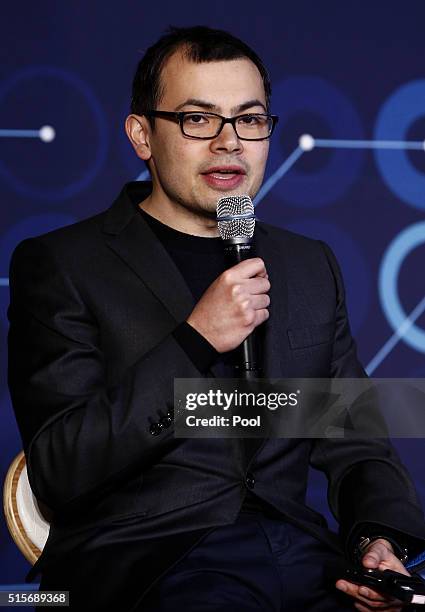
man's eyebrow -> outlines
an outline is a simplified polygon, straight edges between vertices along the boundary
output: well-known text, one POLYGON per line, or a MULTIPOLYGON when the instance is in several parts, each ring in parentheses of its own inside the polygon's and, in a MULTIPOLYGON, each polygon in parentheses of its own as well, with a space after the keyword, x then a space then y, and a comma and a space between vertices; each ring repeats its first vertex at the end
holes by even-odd
POLYGON ((197 106, 205 109, 208 110, 214 111, 218 109, 218 107, 212 103, 207 102, 202 100, 193 98, 189 98, 175 108, 176 112, 185 106, 197 106))
MULTIPOLYGON (((175 111, 178 111, 182 108, 186 106, 197 106, 206 110, 214 112, 220 112, 221 108, 214 104, 201 99, 189 98, 175 108, 175 111)), ((231 109, 231 114, 234 115, 242 112, 250 108, 257 106, 261 106, 265 113, 267 110, 263 102, 257 99, 253 99, 236 106, 231 109)))
POLYGON ((231 109, 232 114, 234 114, 242 112, 252 107, 259 106, 263 107, 262 108, 266 114, 267 110, 265 106, 261 101, 257 99, 253 99, 246 102, 238 106, 231 109))

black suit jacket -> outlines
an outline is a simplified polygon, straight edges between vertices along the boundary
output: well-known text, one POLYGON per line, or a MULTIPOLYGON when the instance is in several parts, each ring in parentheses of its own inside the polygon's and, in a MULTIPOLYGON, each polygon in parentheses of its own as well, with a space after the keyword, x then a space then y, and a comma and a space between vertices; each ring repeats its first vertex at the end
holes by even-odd
MULTIPOLYGON (((194 301, 179 271, 140 214, 137 204, 149 194, 149 184, 128 183, 109 210, 76 224, 21 243, 14 252, 10 273, 9 385, 27 460, 29 480, 36 496, 53 511, 49 540, 29 579, 41 570, 43 588, 69 588, 76 608, 131 610, 148 586, 212 528, 235 521, 247 490, 245 480, 248 471, 256 475, 254 492, 280 514, 339 550, 365 522, 387 526, 411 536, 419 548, 424 544, 423 518, 413 485, 390 445, 384 440, 259 440, 248 458, 239 439, 175 439, 172 426, 153 436, 150 427, 173 407, 173 379, 202 376, 172 333, 192 310, 194 301), (304 504, 309 464, 325 472, 329 480, 328 501, 341 526, 339 537, 327 530, 324 518, 304 504)), ((333 254, 325 244, 259 222, 256 232, 257 254, 265 260, 271 283, 271 316, 263 327, 264 369, 266 377, 364 377, 349 328, 341 276, 333 254)))

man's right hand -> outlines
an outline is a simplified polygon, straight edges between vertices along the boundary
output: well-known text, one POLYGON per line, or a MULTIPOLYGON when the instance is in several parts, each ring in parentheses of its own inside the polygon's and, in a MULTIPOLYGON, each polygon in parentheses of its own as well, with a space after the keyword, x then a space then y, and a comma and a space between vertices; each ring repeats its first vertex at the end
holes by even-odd
POLYGON ((267 293, 270 288, 270 284, 264 262, 259 258, 252 258, 243 261, 225 271, 210 285, 194 308, 187 321, 190 325, 210 342, 219 353, 227 352, 239 346, 252 331, 269 317, 268 307, 271 301, 267 293))

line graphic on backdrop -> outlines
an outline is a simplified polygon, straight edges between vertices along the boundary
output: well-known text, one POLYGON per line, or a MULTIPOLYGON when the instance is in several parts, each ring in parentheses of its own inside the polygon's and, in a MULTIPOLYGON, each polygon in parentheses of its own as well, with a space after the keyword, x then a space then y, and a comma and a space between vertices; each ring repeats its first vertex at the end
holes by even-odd
MULTIPOLYGON (((50 143, 56 138, 56 130, 51 125, 45 125, 38 129, 4 129, 0 128, 0 138, 36 138, 45 143, 50 143)), ((0 287, 9 287, 9 281, 8 277, 0 277, 0 287)))
MULTIPOLYGON (((364 140, 336 139, 317 139, 307 133, 299 137, 299 144, 272 175, 264 183, 254 200, 254 206, 258 205, 271 190, 278 181, 285 176, 303 154, 317 148, 364 149, 409 150, 420 150, 425 151, 425 141, 364 140)), ((423 298, 376 354, 366 367, 367 374, 371 375, 403 337, 425 310, 425 296, 423 298)), ((44 126, 38 130, 10 130, 0 129, 0 137, 30 137, 39 138, 45 142, 51 142, 55 137, 55 130, 50 126, 44 126)), ((149 171, 144 169, 135 180, 141 181, 149 178, 149 171)), ((6 276, 0 279, 0 286, 9 286, 9 280, 6 276)))
POLYGON ((299 144, 289 156, 267 180, 258 193, 254 201, 255 206, 259 204, 274 186, 291 168, 302 155, 306 152, 310 152, 315 148, 333 148, 356 149, 376 149, 399 150, 425 150, 425 141, 362 140, 356 140, 316 139, 308 134, 304 134, 299 139, 299 144))
POLYGON ((52 126, 46 125, 38 129, 0 129, 0 137, 5 138, 39 138, 42 142, 49 143, 53 141, 56 136, 56 131, 52 126))
POLYGON ((422 314, 425 310, 425 295, 423 298, 395 331, 391 337, 387 341, 379 350, 366 367, 366 372, 370 375, 375 371, 386 357, 406 334, 416 321, 422 314))

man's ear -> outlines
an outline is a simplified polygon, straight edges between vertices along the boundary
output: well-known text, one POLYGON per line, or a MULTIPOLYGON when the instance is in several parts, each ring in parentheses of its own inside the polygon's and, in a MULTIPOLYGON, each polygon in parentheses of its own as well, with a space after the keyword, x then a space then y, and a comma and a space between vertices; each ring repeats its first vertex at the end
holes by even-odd
POLYGON ((135 114, 131 114, 126 118, 125 125, 125 131, 138 157, 145 161, 149 160, 151 157, 151 152, 149 138, 149 129, 146 117, 139 116, 135 114))

